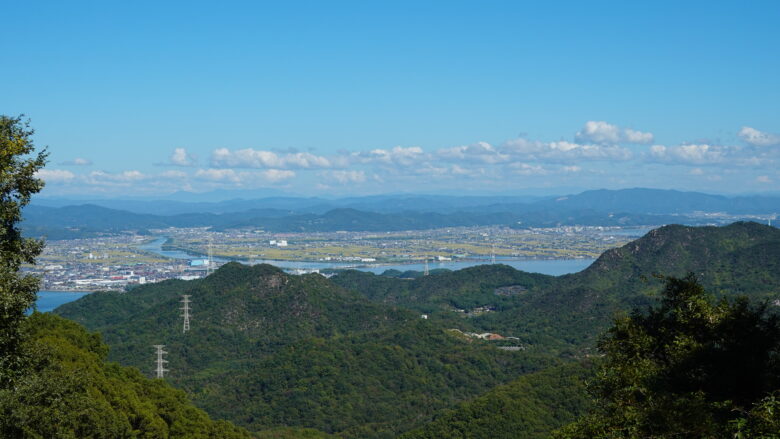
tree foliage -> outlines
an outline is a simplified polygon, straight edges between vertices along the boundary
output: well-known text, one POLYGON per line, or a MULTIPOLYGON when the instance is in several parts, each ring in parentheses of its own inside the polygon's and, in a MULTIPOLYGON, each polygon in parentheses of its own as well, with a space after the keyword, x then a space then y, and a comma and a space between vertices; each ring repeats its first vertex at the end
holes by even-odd
POLYGON ((16 371, 20 370, 22 358, 18 350, 21 342, 20 324, 25 312, 35 302, 38 283, 38 279, 33 276, 20 274, 19 269, 23 263, 32 263, 41 250, 43 245, 41 241, 22 237, 18 224, 21 220, 22 208, 29 203, 31 196, 41 190, 43 182, 35 176, 36 172, 43 167, 46 159, 46 151, 35 153, 35 147, 31 138, 33 131, 21 117, 9 117, 0 115, 0 386, 8 385, 16 371))
POLYGON ((22 237, 18 224, 22 218, 22 210, 30 201, 31 196, 41 190, 43 183, 35 174, 45 165, 46 151, 36 152, 31 138, 33 131, 21 117, 0 116, 0 438, 249 438, 249 433, 223 421, 214 422, 202 411, 192 406, 183 393, 160 381, 153 381, 143 377, 138 370, 104 362, 109 350, 97 334, 90 334, 77 324, 55 316, 38 314, 27 317, 25 312, 34 305, 38 286, 38 278, 20 272, 21 264, 32 264, 43 247, 44 242, 22 237))
POLYGON ((314 428, 343 437, 366 438, 390 437, 426 422, 434 413, 550 363, 533 352, 506 352, 482 340, 463 340, 450 334, 437 321, 420 319, 419 313, 369 301, 317 274, 294 276, 268 265, 247 266, 229 262, 206 279, 190 281, 170 281, 141 286, 127 293, 95 293, 59 308, 56 312, 101 333, 112 348, 111 359, 139 367, 149 367, 149 345, 164 342, 172 370, 166 380, 187 391, 195 403, 213 416, 228 419, 253 431, 286 426, 314 428), (191 294, 193 312, 192 329, 183 335, 179 310, 181 294, 191 294))
POLYGON ((173 388, 162 380, 146 379, 137 369, 104 362, 109 350, 97 334, 91 334, 78 324, 50 314, 35 313, 21 323, 27 335, 21 347, 28 360, 25 372, 16 377, 13 388, 0 389, 0 437, 17 438, 150 438, 249 439, 249 433, 224 421, 212 421, 205 412, 193 406, 182 391, 173 388))
POLYGON ((402 435, 400 439, 475 439, 479 438, 506 439, 522 438, 533 439, 548 438, 551 431, 573 421, 589 407, 590 400, 585 387, 585 381, 591 378, 594 372, 591 363, 572 362, 564 365, 551 367, 541 371, 525 375, 505 385, 498 386, 483 395, 459 405, 454 409, 441 412, 432 421, 421 428, 402 435))
POLYGON ((780 320, 766 303, 753 305, 745 298, 716 301, 707 294, 692 274, 684 278, 668 278, 660 306, 618 319, 599 343, 599 348, 606 356, 593 390, 598 402, 596 411, 559 432, 558 438, 664 438, 695 437, 699 438, 744 437, 776 437, 780 423, 777 399, 772 393, 780 388, 780 320))

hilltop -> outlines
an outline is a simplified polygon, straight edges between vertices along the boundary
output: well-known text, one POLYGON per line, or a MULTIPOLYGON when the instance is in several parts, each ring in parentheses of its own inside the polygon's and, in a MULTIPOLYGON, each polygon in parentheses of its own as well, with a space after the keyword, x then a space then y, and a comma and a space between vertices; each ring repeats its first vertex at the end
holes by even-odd
POLYGON ((673 225, 661 227, 622 247, 606 251, 591 266, 579 273, 555 277, 520 272, 510 267, 498 265, 477 267, 453 272, 444 272, 411 281, 359 272, 346 272, 333 277, 333 282, 360 293, 376 302, 401 304, 406 307, 428 312, 435 318, 452 322, 453 308, 460 309, 491 305, 499 312, 491 312, 468 319, 465 325, 476 330, 499 332, 519 337, 526 343, 561 348, 587 348, 593 345, 595 338, 609 323, 616 312, 651 304, 663 283, 653 275, 683 276, 690 272, 695 273, 707 289, 717 294, 745 294, 759 299, 780 298, 780 229, 749 222, 738 222, 724 227, 696 227, 673 225), (495 289, 506 285, 517 285, 519 293, 508 297, 496 295, 495 289))
POLYGON ((749 222, 739 222, 723 227, 693 227, 672 225, 653 230, 643 237, 619 248, 607 251, 589 267, 581 272, 560 277, 549 287, 527 296, 516 308, 499 316, 491 323, 520 331, 524 328, 545 328, 544 332, 560 334, 559 338, 568 344, 581 347, 592 347, 596 338, 611 322, 616 313, 653 304, 664 283, 654 275, 683 276, 692 271, 706 288, 717 295, 744 295, 759 300, 780 298, 780 229, 749 222))
POLYGON ((470 342, 447 334, 441 326, 420 318, 420 314, 398 307, 375 303, 316 274, 291 276, 270 265, 245 266, 230 262, 205 279, 193 281, 171 281, 140 287, 126 293, 96 293, 61 307, 55 312, 101 332, 112 348, 108 358, 149 371, 151 363, 150 345, 165 343, 171 372, 166 380, 187 391, 195 403, 214 416, 223 417, 255 431, 288 425, 313 428, 347 437, 380 437, 406 430, 442 409, 550 363, 537 355, 517 356, 484 343, 470 342), (190 294, 193 305, 192 330, 183 335, 179 313, 181 294, 190 294))
MULTIPOLYGON (((618 313, 653 304, 663 283, 653 274, 680 275, 693 271, 707 288, 720 295, 744 294, 760 299, 780 298, 780 230, 754 223, 737 223, 724 227, 665 226, 620 248, 608 251, 581 273, 557 277, 526 273, 501 265, 486 265, 452 272, 444 271, 411 280, 351 271, 327 279, 317 274, 293 276, 267 265, 245 266, 230 262, 205 280, 171 281, 140 287, 125 293, 96 293, 60 308, 56 312, 101 332, 113 350, 108 358, 147 369, 151 363, 149 345, 163 343, 169 346, 172 373, 167 380, 188 392, 193 401, 214 416, 223 417, 256 431, 284 426, 309 427, 346 437, 386 437, 417 427, 445 409, 563 359, 579 358, 592 353, 596 339, 618 313), (182 335, 178 307, 181 294, 193 296, 193 331, 182 335), (488 342, 455 334, 452 327, 464 332, 488 332, 517 338, 510 342, 488 342), (495 348, 503 343, 521 347, 519 351, 509 352, 495 348)), ((562 414, 530 427, 539 434, 572 419, 562 414)), ((556 397, 553 391, 538 398, 556 397)))

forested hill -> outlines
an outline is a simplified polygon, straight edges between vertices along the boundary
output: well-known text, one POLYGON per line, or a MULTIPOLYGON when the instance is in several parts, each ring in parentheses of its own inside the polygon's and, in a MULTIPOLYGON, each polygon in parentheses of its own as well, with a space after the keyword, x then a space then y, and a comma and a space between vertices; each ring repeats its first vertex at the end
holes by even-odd
POLYGON ((421 318, 419 313, 369 301, 358 294, 341 288, 319 275, 290 276, 269 265, 245 266, 230 262, 202 281, 169 281, 140 287, 126 293, 96 293, 59 308, 56 312, 101 332, 111 347, 110 358, 148 371, 153 364, 150 345, 166 344, 170 373, 166 380, 187 391, 195 403, 214 416, 225 418, 254 431, 283 426, 310 427, 347 437, 385 437, 413 428, 441 410, 550 363, 536 354, 521 355, 497 349, 486 342, 476 342, 451 335, 439 324, 421 318), (192 295, 192 330, 183 335, 179 307, 182 294, 192 295))
POLYGON ((345 272, 334 277, 332 281, 378 302, 400 304, 407 307, 431 313, 432 318, 451 322, 454 309, 463 309, 492 305, 496 310, 467 319, 466 324, 472 330, 498 332, 519 337, 526 343, 561 348, 584 348, 592 346, 599 333, 608 326, 616 312, 652 304, 663 283, 653 275, 681 276, 693 271, 707 289, 717 294, 745 294, 759 299, 780 298, 780 229, 750 222, 739 222, 723 227, 693 227, 674 225, 662 227, 620 248, 607 251, 585 271, 560 277, 553 277, 523 273, 506 266, 483 266, 452 272, 444 272, 411 281, 359 272, 345 272), (502 285, 518 287, 508 296, 497 294, 502 285))
POLYGON ((521 377, 508 384, 499 386, 479 397, 461 404, 455 408, 441 413, 433 421, 418 429, 402 435, 399 439, 456 439, 479 438, 502 439, 549 439, 551 429, 573 421, 579 416, 583 415, 592 404, 586 388, 586 382, 591 381, 595 373, 593 364, 586 362, 572 362, 565 365, 553 367, 521 377))
POLYGON ((190 368, 201 369, 213 362, 231 357, 242 358, 250 353, 255 356, 276 349, 281 345, 312 337, 329 337, 339 334, 376 330, 393 327, 417 317, 410 312, 374 304, 353 293, 338 287, 320 275, 291 276, 270 265, 245 266, 234 262, 223 266, 206 279, 193 281, 172 280, 136 288, 128 293, 105 293, 93 294, 58 308, 57 313, 100 331, 112 347, 111 359, 139 366, 148 364, 148 356, 143 353, 162 336, 175 336, 165 343, 172 355, 181 355, 174 378, 190 374, 190 368), (182 337, 181 294, 191 295, 193 312, 191 332, 182 337), (201 352, 219 352, 220 356, 211 358, 201 352), (191 340, 197 340, 197 350, 192 344, 191 340), (122 337, 124 333, 132 334, 130 338, 122 337))
POLYGON ((250 433, 223 421, 212 421, 204 411, 193 406, 182 391, 175 389, 163 381, 147 379, 136 369, 105 362, 108 346, 102 343, 99 335, 89 333, 81 326, 55 315, 35 313, 22 323, 28 336, 25 346, 26 370, 15 382, 14 388, 0 391, 0 431, 8 438, 155 438, 186 439, 199 438, 250 439, 250 433))
POLYGON ((442 410, 470 399, 494 387, 553 363, 552 358, 569 359, 592 353, 596 338, 608 327, 616 313, 655 303, 662 282, 654 274, 683 275, 693 270, 715 294, 745 294, 758 298, 780 298, 780 230, 753 223, 737 223, 724 227, 665 226, 619 249, 609 250, 584 272, 558 277, 524 273, 502 265, 489 265, 452 272, 439 272, 413 280, 348 271, 328 279, 317 274, 292 276, 266 264, 250 267, 229 263, 204 280, 166 282, 140 287, 125 293, 93 293, 56 311, 102 333, 112 349, 110 358, 148 370, 153 360, 148 346, 164 343, 168 347, 171 372, 168 381, 187 391, 195 403, 212 414, 256 431, 282 426, 311 427, 343 437, 388 437, 419 426, 442 410), (182 335, 179 303, 182 293, 193 296, 192 331, 182 335), (489 332, 518 338, 488 343, 449 329, 478 333, 489 332), (497 349, 501 344, 520 348, 512 352, 497 349))
POLYGON ((549 286, 555 281, 555 277, 537 273, 529 273, 517 270, 507 265, 497 264, 493 265, 479 265, 455 271, 444 270, 432 272, 431 276, 421 276, 412 280, 375 274, 356 270, 346 270, 333 277, 332 281, 343 287, 363 294, 371 300, 388 304, 400 305, 423 312, 434 312, 453 307, 459 309, 472 308, 497 300, 503 303, 511 303, 511 299, 501 300, 502 296, 497 296, 495 289, 504 286, 519 285, 526 289, 536 290, 549 286))
POLYGON ((662 227, 620 248, 607 251, 583 272, 559 277, 551 286, 537 294, 529 295, 516 308, 495 317, 490 323, 521 332, 525 328, 543 328, 544 333, 566 341, 570 345, 593 346, 596 338, 611 322, 616 313, 654 304, 664 283, 654 275, 683 276, 692 271, 711 293, 733 296, 743 294, 759 300, 780 298, 780 229, 750 222, 739 222, 723 227, 693 227, 674 225, 662 227))
POLYGON ((716 292, 724 290, 734 293, 754 294, 780 292, 777 281, 780 274, 780 229, 752 222, 737 222, 723 227, 691 227, 672 225, 653 230, 641 238, 616 249, 607 251, 583 272, 571 276, 574 284, 584 282, 605 288, 623 285, 639 279, 641 275, 648 276, 655 272, 668 276, 682 276, 690 272, 695 273, 709 290, 716 292))

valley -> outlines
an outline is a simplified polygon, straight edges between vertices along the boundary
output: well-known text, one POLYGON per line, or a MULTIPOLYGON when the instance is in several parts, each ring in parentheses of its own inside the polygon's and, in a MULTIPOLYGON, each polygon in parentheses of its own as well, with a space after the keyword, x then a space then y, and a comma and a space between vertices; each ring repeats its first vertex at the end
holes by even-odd
POLYGON ((49 240, 36 265, 25 268, 43 278, 42 289, 68 291, 121 290, 128 287, 175 278, 192 279, 204 276, 207 270, 210 242, 213 266, 217 267, 232 259, 247 264, 268 263, 290 270, 316 270, 326 273, 347 269, 355 269, 380 273, 386 270, 424 271, 426 264, 431 269, 457 269, 496 261, 523 269, 551 274, 563 274, 584 268, 604 250, 624 244, 633 237, 640 236, 651 228, 621 227, 572 227, 538 229, 515 229, 503 227, 464 227, 396 232, 273 233, 260 230, 238 230, 214 231, 207 228, 183 228, 151 229, 152 235, 139 235, 131 232, 99 237, 64 240, 49 240))
MULTIPOLYGON (((437 272, 411 280, 354 270, 342 272, 328 279, 318 274, 292 275, 267 264, 249 266, 228 262, 207 278, 189 281, 173 280, 138 287, 129 292, 93 294, 59 308, 56 313, 100 332, 110 347, 109 359, 145 370, 152 370, 152 344, 165 344, 170 371, 165 380, 186 391, 196 404, 214 416, 256 431, 285 427, 312 428, 341 437, 392 437, 435 418, 441 410, 557 364, 583 361, 595 354, 595 342, 617 313, 652 304, 663 283, 652 276, 656 273, 679 276, 693 271, 708 289, 727 298, 740 293, 761 301, 780 299, 780 230, 753 223, 737 223, 724 227, 665 226, 603 255, 585 271, 558 277, 522 272, 501 264, 477 266, 461 270, 437 272), (192 299, 192 330, 182 334, 179 304, 183 293, 192 299), (503 350, 497 342, 459 334, 497 333, 508 337, 521 350, 503 350), (467 317, 457 310, 490 309, 467 317)), ((569 418, 555 416, 534 429, 548 432, 569 418)), ((568 409, 569 414, 586 409, 584 401, 568 409)))

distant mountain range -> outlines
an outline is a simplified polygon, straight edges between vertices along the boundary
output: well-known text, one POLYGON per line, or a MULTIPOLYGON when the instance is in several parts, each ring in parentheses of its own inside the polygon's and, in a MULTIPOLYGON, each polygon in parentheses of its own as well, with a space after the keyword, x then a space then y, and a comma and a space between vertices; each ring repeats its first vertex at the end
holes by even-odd
POLYGON ((334 199, 277 195, 258 198, 235 198, 223 201, 204 201, 117 199, 85 199, 45 198, 36 200, 36 205, 48 207, 60 207, 89 204, 136 213, 168 216, 186 213, 211 213, 220 214, 261 209, 321 214, 337 208, 349 208, 357 210, 382 213, 397 213, 407 211, 447 213, 488 209, 492 211, 522 212, 530 209, 549 208, 555 206, 567 209, 593 209, 612 212, 667 214, 683 214, 698 211, 740 214, 766 214, 780 211, 780 196, 728 196, 670 190, 634 188, 618 190, 591 190, 575 194, 563 194, 555 196, 465 196, 398 194, 380 195, 334 199))
POLYGON ((164 201, 99 201, 94 204, 72 205, 58 207, 35 205, 25 208, 23 228, 29 236, 46 236, 51 239, 64 239, 130 230, 142 231, 154 228, 177 227, 212 227, 218 230, 248 227, 277 232, 384 231, 424 229, 444 227, 502 225, 512 227, 551 227, 563 225, 589 225, 612 226, 657 225, 672 223, 701 224, 714 221, 700 213, 724 213, 732 215, 773 215, 780 211, 780 197, 750 196, 732 198, 701 193, 648 189, 586 191, 576 195, 549 198, 511 197, 458 197, 448 196, 394 195, 327 200, 315 198, 278 197, 255 200, 237 200, 215 203, 179 203, 164 201))

